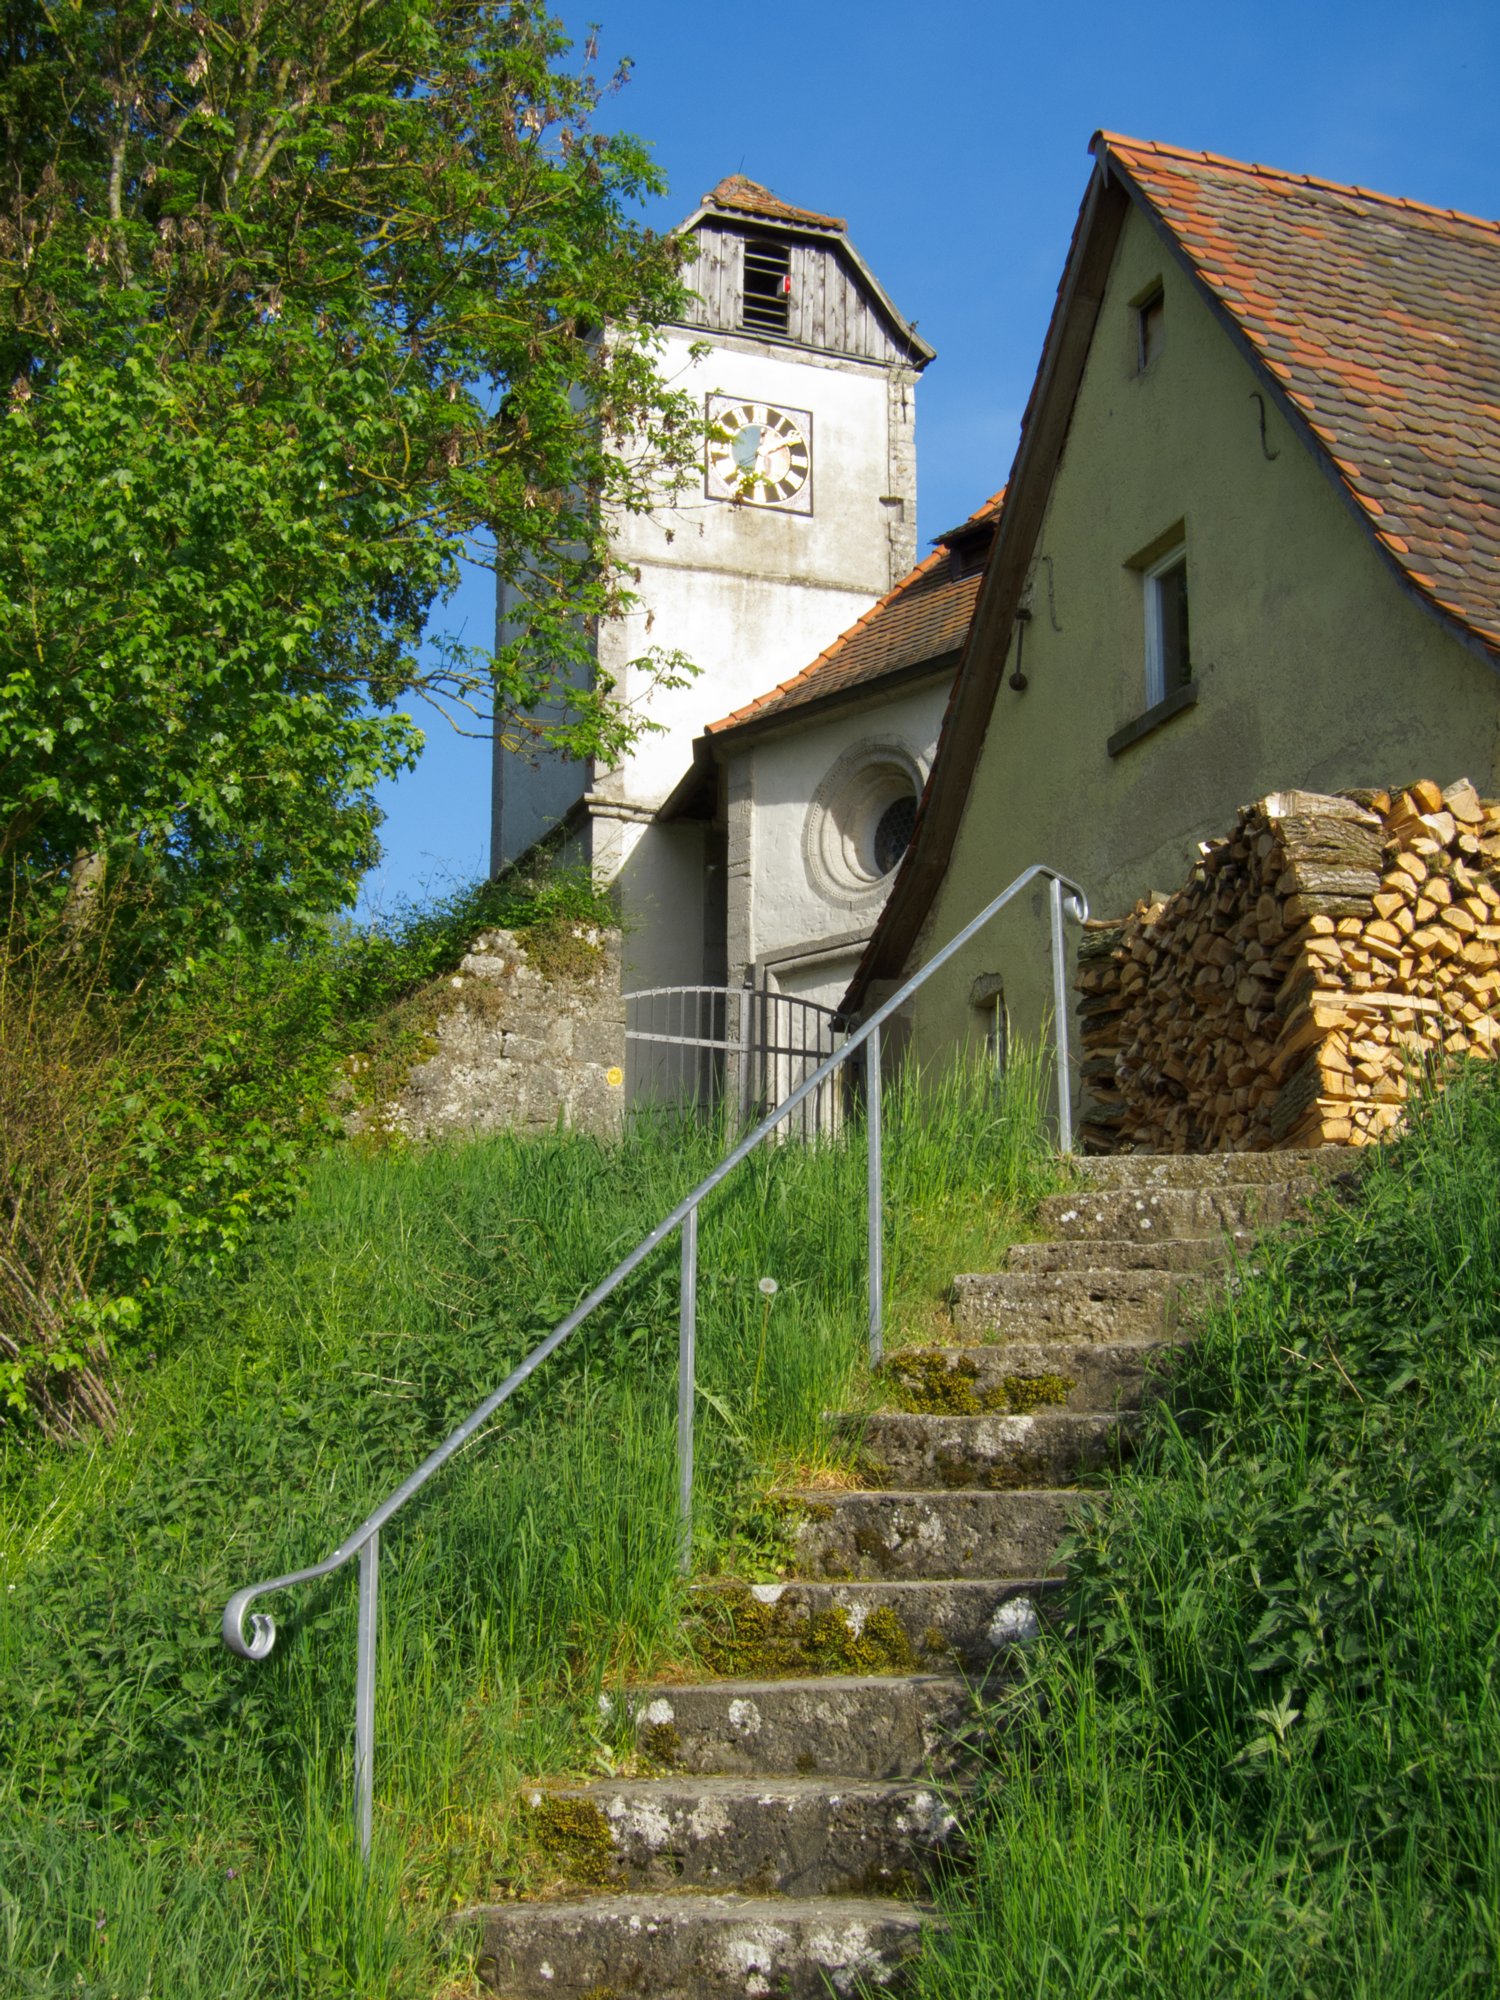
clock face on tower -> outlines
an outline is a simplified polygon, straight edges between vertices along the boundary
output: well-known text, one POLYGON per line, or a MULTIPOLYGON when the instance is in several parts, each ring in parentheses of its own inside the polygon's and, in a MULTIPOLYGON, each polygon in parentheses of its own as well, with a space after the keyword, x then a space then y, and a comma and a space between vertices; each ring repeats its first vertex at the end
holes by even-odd
POLYGON ((811 414, 806 411, 714 394, 706 401, 709 430, 706 463, 706 490, 709 498, 803 513, 812 512, 811 463, 811 414))

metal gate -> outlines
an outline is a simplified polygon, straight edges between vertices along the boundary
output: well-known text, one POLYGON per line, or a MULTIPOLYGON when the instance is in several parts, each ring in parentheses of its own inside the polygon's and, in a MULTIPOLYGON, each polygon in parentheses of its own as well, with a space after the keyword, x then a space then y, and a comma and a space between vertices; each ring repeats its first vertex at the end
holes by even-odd
MULTIPOLYGON (((746 1124, 795 1090, 840 1044, 832 1007, 748 983, 741 988, 701 985, 656 987, 625 995, 626 1085, 629 1103, 654 1102, 709 1110, 728 1102, 746 1124)), ((789 1123, 797 1137, 829 1136, 838 1129, 842 1112, 842 1085, 836 1074, 807 1096, 789 1123)))

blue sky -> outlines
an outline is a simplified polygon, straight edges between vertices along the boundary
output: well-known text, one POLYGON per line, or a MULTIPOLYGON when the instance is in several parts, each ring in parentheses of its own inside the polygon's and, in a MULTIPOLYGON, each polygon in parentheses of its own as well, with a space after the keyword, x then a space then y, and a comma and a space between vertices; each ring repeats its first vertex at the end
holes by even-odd
MULTIPOLYGON (((634 58, 631 84, 606 106, 606 118, 650 142, 673 191, 646 219, 670 227, 725 173, 741 171, 795 203, 847 216, 852 237, 899 305, 938 350, 918 393, 919 534, 923 542, 961 518, 1005 479, 1090 161, 1086 144, 1098 127, 1324 176, 1488 216, 1500 216, 1500 5, 1278 0, 1252 8, 1205 4, 1026 6, 971 0, 922 7, 898 0, 600 0, 560 10, 576 33, 599 21, 601 69, 634 58)), ((488 841, 488 746, 458 739, 434 718, 422 766, 383 794, 385 862, 366 885, 366 909, 482 874, 488 841)), ((491 595, 476 575, 442 616, 481 643, 492 622, 491 595)))

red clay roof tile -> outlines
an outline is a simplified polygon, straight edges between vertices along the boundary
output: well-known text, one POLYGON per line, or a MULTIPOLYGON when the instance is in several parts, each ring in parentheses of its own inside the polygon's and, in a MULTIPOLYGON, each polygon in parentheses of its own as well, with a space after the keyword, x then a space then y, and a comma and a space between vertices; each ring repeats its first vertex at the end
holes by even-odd
MULTIPOLYGON (((949 550, 942 546, 928 556, 799 673, 761 697, 706 727, 708 735, 717 736, 752 722, 763 722, 836 694, 868 686, 893 673, 956 654, 963 645, 983 570, 955 579, 949 550)), ((998 519, 1004 489, 969 516, 969 523, 990 523, 998 519)))
POLYGON ((1108 161, 1177 238, 1201 280, 1239 327, 1253 351, 1309 422, 1361 509, 1387 527, 1374 530, 1411 582, 1491 645, 1500 619, 1496 569, 1500 559, 1500 222, 1302 175, 1102 133, 1108 161))

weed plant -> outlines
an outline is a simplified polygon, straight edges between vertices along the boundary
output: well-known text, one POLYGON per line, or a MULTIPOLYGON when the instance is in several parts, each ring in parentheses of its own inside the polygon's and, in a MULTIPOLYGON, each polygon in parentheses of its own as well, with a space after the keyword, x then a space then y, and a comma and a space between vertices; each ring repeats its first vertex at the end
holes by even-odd
MULTIPOLYGON (((181 1290, 151 1366, 126 1382, 115 1438, 65 1452, 14 1437, 0 1465, 0 1988, 28 2000, 430 1994, 444 1917, 458 1904, 513 1892, 523 1866, 508 1808, 523 1775, 618 1768, 631 1749, 599 1697, 673 1656, 681 1598, 675 1522, 677 1243, 667 1243, 383 1535, 375 1863, 367 1879, 352 1845, 349 1810, 355 1570, 273 1601, 281 1633, 268 1661, 245 1664, 221 1648, 218 1617, 232 1589, 324 1556, 722 1154, 728 1133, 655 1119, 613 1144, 562 1134, 323 1158, 290 1214, 263 1228, 235 1273, 181 1290)), ((700 1231, 698 1566, 712 1569, 765 1559, 753 1501, 761 1467, 822 1454, 821 1410, 859 1393, 866 1273, 863 1139, 856 1126, 835 1144, 765 1146, 707 1204, 700 1231)), ((978 1073, 888 1091, 889 1269, 894 1321, 923 1324, 960 1248, 992 1259, 1051 1175, 1024 1064, 1006 1092, 978 1073)))
POLYGON ((1315 1996, 1419 2000, 1500 1989, 1500 1076, 1475 1062, 1421 1101, 1412 1129, 1321 1202, 1310 1230, 1262 1245, 1210 1311, 1148 1420, 1139 1455, 1072 1538, 1068 1635, 1040 1646, 1022 1683, 995 1706, 990 1785, 972 1881, 953 1885, 954 1931, 925 1957, 918 1988, 930 2000, 974 1996, 1315 1996))

